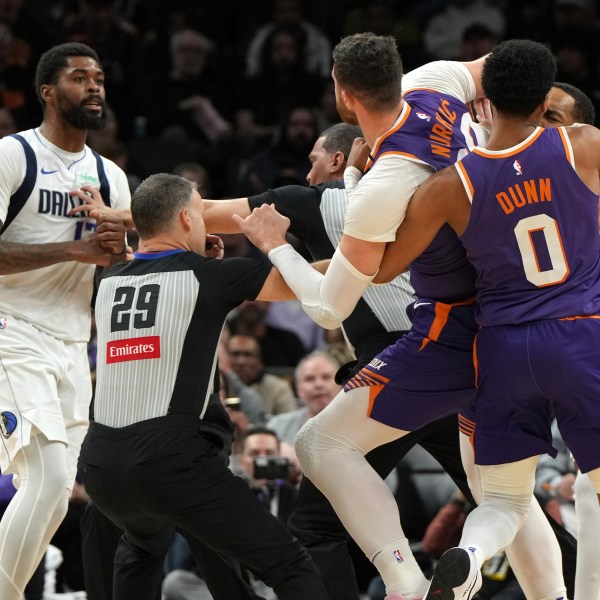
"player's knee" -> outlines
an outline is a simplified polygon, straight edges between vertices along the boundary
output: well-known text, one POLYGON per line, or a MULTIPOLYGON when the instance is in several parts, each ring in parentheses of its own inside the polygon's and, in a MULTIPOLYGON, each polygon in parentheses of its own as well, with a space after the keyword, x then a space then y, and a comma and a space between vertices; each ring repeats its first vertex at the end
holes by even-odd
POLYGON ((309 479, 314 470, 316 463, 315 438, 317 434, 313 419, 309 419, 303 426, 298 433, 296 437, 294 446, 296 454, 302 468, 303 472, 309 479))
POLYGON ((531 507, 531 495, 525 493, 513 494, 502 494, 495 492, 486 492, 481 506, 493 506, 498 512, 503 514, 513 522, 519 530, 525 521, 531 507))

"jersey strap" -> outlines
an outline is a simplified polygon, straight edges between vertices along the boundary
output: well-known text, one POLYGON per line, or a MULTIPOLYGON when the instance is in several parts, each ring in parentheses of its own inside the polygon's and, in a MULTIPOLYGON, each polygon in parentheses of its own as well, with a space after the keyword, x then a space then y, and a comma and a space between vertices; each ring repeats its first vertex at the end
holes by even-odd
POLYGON ((24 206, 31 194, 35 185, 37 177, 37 160, 34 151, 28 142, 19 134, 12 134, 11 136, 21 143, 25 154, 26 164, 26 169, 25 176, 22 183, 10 198, 6 219, 0 232, 0 234, 4 232, 16 217, 24 206))
POLYGON ((100 154, 93 149, 91 149, 92 153, 96 159, 97 165, 97 170, 100 183, 100 193, 104 202, 106 206, 111 206, 110 195, 110 185, 107 177, 102 158, 100 154))

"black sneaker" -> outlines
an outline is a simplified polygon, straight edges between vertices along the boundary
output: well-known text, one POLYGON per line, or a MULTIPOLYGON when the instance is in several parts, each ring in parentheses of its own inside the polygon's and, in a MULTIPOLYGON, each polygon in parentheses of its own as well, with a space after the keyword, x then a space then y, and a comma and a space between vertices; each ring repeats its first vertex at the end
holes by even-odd
POLYGON ((463 548, 455 547, 445 552, 439 560, 435 568, 432 580, 424 600, 471 600, 481 587, 481 573, 473 553, 463 548))

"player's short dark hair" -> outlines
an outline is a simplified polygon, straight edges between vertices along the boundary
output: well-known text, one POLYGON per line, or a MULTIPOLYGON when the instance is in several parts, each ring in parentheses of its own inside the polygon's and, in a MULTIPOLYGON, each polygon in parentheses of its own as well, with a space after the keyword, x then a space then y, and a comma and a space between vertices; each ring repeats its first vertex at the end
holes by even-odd
POLYGON ((44 53, 40 58, 36 67, 35 80, 36 93, 41 104, 44 105, 40 90, 41 86, 55 84, 57 81, 60 70, 68 66, 68 58, 75 56, 82 56, 92 58, 100 65, 100 61, 95 50, 85 44, 77 43, 65 43, 53 47, 44 53))
POLYGON ((508 40, 494 47, 484 62, 482 77, 482 83, 485 94, 499 112, 507 115, 524 117, 530 115, 545 99, 552 86, 556 73, 556 65, 555 58, 547 47, 540 43, 528 40, 508 40))
POLYGON ((132 196, 131 205, 132 219, 139 234, 142 239, 170 230, 173 220, 180 210, 190 204, 192 194, 196 187, 194 183, 177 175, 165 173, 159 173, 150 176, 139 185, 132 196))
POLYGON ((323 148, 329 155, 339 151, 343 153, 346 159, 349 155, 354 139, 363 135, 359 127, 345 123, 337 123, 327 129, 319 135, 323 138, 323 148))
POLYGON ((338 84, 350 92, 367 108, 371 110, 384 110, 392 107, 400 101, 401 93, 401 80, 403 72, 401 57, 398 52, 395 38, 391 36, 378 36, 369 32, 351 35, 344 38, 336 45, 333 51, 333 71, 338 84))
POLYGON ((570 84, 562 82, 554 82, 552 87, 560 89, 569 95, 574 99, 574 115, 576 122, 585 124, 594 125, 595 121, 595 109, 593 104, 589 97, 580 89, 570 84))

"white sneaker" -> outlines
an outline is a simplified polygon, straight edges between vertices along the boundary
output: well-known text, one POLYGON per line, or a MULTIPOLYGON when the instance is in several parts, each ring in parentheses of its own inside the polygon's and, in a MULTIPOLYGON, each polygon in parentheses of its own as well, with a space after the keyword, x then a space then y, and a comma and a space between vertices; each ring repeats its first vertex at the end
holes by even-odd
POLYGON ((477 564, 474 554, 463 548, 455 547, 445 552, 439 560, 435 568, 432 580, 424 600, 471 600, 482 585, 481 572, 477 564))

